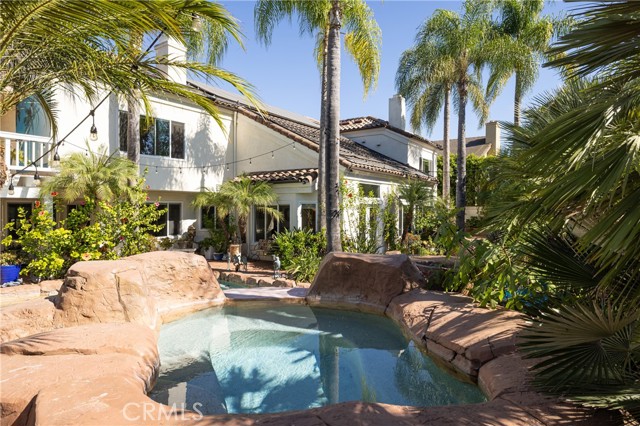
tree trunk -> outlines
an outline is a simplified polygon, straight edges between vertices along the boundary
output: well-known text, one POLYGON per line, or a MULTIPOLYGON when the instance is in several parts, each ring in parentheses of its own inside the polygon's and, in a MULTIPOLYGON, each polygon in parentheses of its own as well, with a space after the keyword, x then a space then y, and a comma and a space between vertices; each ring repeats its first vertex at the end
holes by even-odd
POLYGON ((519 72, 516 71, 515 76, 515 88, 514 93, 515 91, 514 100, 514 126, 520 126, 521 104, 522 95, 521 80, 519 72))
POLYGON ((327 170, 326 134, 327 90, 327 56, 328 34, 325 32, 323 45, 321 85, 321 100, 320 123, 319 148, 318 173, 318 196, 319 226, 321 232, 326 232, 327 228, 326 207, 327 170))
POLYGON ((414 209, 414 206, 410 204, 411 205, 407 206, 408 211, 407 212, 404 216, 404 224, 401 238, 401 242, 403 245, 407 244, 407 237, 409 228, 412 224, 414 215, 413 213, 414 209))
POLYGON ((341 216, 340 205, 339 164, 340 134, 339 124, 340 116, 340 59, 341 41, 340 37, 341 21, 341 13, 339 0, 332 0, 332 6, 330 12, 330 25, 328 37, 327 76, 327 115, 326 134, 327 166, 328 170, 327 177, 327 201, 326 205, 327 211, 327 252, 342 251, 340 229, 341 216))
POLYGON ((451 89, 448 84, 445 89, 445 94, 444 110, 443 114, 444 118, 444 126, 443 137, 444 141, 443 146, 443 171, 442 194, 444 202, 447 207, 450 205, 450 160, 449 137, 450 106, 450 93, 451 89))
MULTIPOLYGON (((140 163, 140 96, 131 96, 127 98, 128 120, 127 139, 127 158, 136 164, 140 163)), ((141 51, 142 41, 142 34, 132 33, 130 41, 132 47, 132 51, 137 54, 141 51)), ((137 89, 135 93, 139 93, 137 89)))
POLYGON ((465 222, 466 192, 466 153, 465 130, 467 95, 467 87, 465 82, 457 84, 459 99, 458 141, 457 173, 456 192, 456 209, 458 210, 456 216, 456 224, 459 230, 464 230, 465 222))

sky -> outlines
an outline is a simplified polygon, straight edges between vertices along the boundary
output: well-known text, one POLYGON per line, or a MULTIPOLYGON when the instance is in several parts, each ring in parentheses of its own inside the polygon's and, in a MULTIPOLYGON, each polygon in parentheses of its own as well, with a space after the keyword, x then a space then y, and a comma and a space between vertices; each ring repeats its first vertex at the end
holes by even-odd
MULTIPOLYGON (((255 36, 253 14, 255 2, 242 0, 230 1, 221 1, 239 22, 244 36, 244 50, 236 44, 231 44, 220 66, 239 75, 255 86, 259 98, 265 103, 318 119, 320 106, 320 76, 313 53, 315 41, 311 35, 300 35, 297 20, 282 20, 274 31, 271 44, 267 47, 258 42, 255 36)), ((418 28, 437 9, 448 9, 460 12, 462 5, 461 1, 386 0, 382 1, 367 1, 382 31, 382 49, 380 73, 377 88, 364 98, 363 87, 356 65, 343 50, 341 76, 341 119, 368 115, 388 120, 388 100, 395 92, 395 75, 401 53, 412 46, 418 28)), ((490 109, 489 120, 513 121, 513 77, 490 109)), ((561 80, 555 71, 542 68, 536 86, 525 96, 523 107, 527 106, 535 95, 559 87, 561 80)), ((470 109, 467 115, 467 136, 482 135, 484 130, 470 109)), ((424 129, 416 132, 432 140, 442 139, 443 125, 441 117, 430 133, 424 129)), ((544 14, 557 14, 569 10, 568 6, 559 2, 546 2, 544 14)), ((457 115, 452 115, 449 132, 453 139, 457 134, 457 115)), ((219 84, 223 89, 232 90, 229 85, 219 84)), ((407 130, 411 130, 408 123, 407 130)))

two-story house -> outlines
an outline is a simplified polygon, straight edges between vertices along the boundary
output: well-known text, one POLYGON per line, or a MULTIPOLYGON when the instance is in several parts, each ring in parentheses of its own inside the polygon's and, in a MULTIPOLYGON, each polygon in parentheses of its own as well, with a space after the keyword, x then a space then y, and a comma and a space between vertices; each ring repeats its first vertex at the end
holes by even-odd
MULTIPOLYGON (((168 69, 171 78, 210 97, 218 106, 222 127, 200 107, 187 100, 171 96, 152 96, 153 120, 149 126, 142 120, 140 172, 145 173, 150 200, 159 202, 168 210, 163 219, 166 226, 157 236, 179 236, 194 224, 200 239, 207 235, 204 223, 205 209, 195 209, 191 203, 201 188, 215 189, 225 181, 245 173, 254 179, 272 182, 278 197, 278 207, 284 218, 277 222, 255 210, 249 220, 249 243, 254 244, 276 231, 294 228, 317 229, 317 176, 319 125, 317 120, 267 105, 261 113, 241 96, 195 81, 188 81, 185 74, 168 69)), ((353 119, 343 121, 340 155, 341 173, 350 185, 360 185, 375 198, 369 202, 381 202, 385 195, 410 176, 431 183, 435 189, 436 181, 434 171, 438 149, 427 140, 381 120, 371 119, 383 124, 358 127, 353 119)), ((16 217, 18 207, 29 208, 40 195, 34 178, 35 173, 44 180, 56 172, 53 152, 32 164, 57 141, 52 140, 50 126, 35 104, 26 101, 0 118, 0 140, 4 147, 4 161, 10 173, 15 174, 0 190, 0 221, 2 226, 16 217)), ((95 109, 94 117, 84 122, 63 141, 58 150, 60 158, 75 151, 90 149, 95 150, 102 144, 111 152, 126 151, 126 102, 112 94, 97 108, 87 100, 74 97, 63 89, 56 92, 59 110, 58 135, 67 135, 90 110, 95 109), (97 128, 97 140, 89 140, 91 125, 97 128)), ((185 53, 180 44, 164 39, 156 48, 156 54, 175 57, 185 53)), ((392 106, 400 101, 394 96, 392 106)))

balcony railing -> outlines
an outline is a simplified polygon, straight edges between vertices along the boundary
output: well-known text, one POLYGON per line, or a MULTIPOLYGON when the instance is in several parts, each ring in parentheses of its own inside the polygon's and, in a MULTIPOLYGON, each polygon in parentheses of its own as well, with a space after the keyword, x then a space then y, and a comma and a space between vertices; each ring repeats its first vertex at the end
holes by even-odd
POLYGON ((53 152, 48 152, 51 148, 54 142, 50 137, 35 136, 9 132, 0 131, 0 140, 4 145, 4 149, 5 163, 9 170, 17 170, 34 171, 37 166, 37 170, 46 171, 52 170, 53 152))

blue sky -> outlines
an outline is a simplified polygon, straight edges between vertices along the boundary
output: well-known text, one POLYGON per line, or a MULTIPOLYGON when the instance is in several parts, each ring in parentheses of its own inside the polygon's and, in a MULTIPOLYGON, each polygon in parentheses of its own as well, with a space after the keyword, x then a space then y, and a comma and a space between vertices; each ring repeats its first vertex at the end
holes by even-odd
MULTIPOLYGON (((319 101, 320 84, 319 73, 313 55, 314 40, 310 35, 300 36, 297 21, 282 21, 274 32, 271 45, 266 47, 257 42, 254 34, 253 10, 255 3, 251 1, 221 1, 239 21, 245 36, 245 51, 235 44, 230 46, 221 66, 241 76, 254 85, 261 100, 266 103, 315 118, 319 117, 319 101)), ((437 8, 461 11, 461 1, 420 1, 386 0, 368 2, 382 31, 383 42, 380 74, 377 88, 364 99, 363 88, 356 66, 343 51, 341 81, 341 118, 371 115, 383 119, 388 119, 388 100, 395 92, 395 75, 399 59, 403 51, 412 46, 417 29, 437 8)), ((513 78, 490 109, 489 120, 513 120, 513 78)), ((560 79, 554 71, 542 69, 536 87, 525 97, 524 106, 537 94, 556 87, 560 84, 560 79)), ((469 111, 467 125, 467 136, 484 134, 484 129, 478 129, 478 120, 469 111)), ((556 14, 567 9, 567 5, 557 2, 547 2, 544 14, 556 14)), ((430 133, 420 131, 423 136, 436 140, 442 138, 443 125, 441 119, 430 133)), ((452 116, 450 131, 452 138, 457 134, 457 116, 452 116)))

